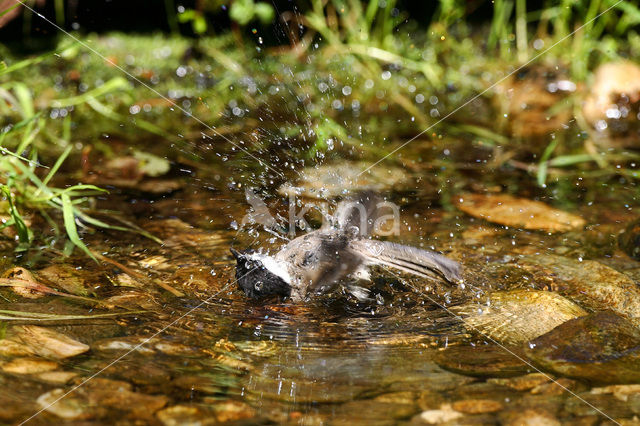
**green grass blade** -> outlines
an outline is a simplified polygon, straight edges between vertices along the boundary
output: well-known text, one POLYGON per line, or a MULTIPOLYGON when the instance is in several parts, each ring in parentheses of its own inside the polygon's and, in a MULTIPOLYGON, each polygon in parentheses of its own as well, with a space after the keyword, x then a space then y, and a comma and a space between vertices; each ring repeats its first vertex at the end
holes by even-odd
POLYGON ((69 145, 58 158, 47 175, 42 181, 42 184, 46 186, 51 179, 56 173, 62 164, 66 159, 70 153, 73 147, 69 145))
POLYGON ((554 139, 545 149, 540 160, 537 175, 537 181, 538 185, 542 187, 546 187, 546 182, 548 167, 548 160, 558 144, 558 140, 554 139))
POLYGON ((14 202, 11 192, 10 188, 6 185, 2 185, 1 190, 7 199, 9 206, 9 212, 14 222, 14 226, 18 235, 20 243, 24 245, 28 245, 30 243, 32 235, 31 231, 25 223, 14 202))
POLYGON ((64 193, 59 196, 62 202, 63 220, 66 232, 71 242, 83 251, 90 257, 97 262, 97 260, 78 235, 77 228, 75 222, 74 207, 68 194, 64 193))
POLYGON ((100 86, 77 96, 73 96, 65 99, 60 99, 52 101, 52 106, 56 108, 60 108, 79 105, 89 102, 89 101, 120 89, 129 89, 130 87, 129 82, 122 77, 115 77, 100 86))

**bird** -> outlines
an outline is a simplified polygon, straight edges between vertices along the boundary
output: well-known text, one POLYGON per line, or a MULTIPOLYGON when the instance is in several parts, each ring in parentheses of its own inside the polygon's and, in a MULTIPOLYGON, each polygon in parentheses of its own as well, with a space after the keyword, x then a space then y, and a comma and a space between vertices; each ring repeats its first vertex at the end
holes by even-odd
POLYGON ((369 269, 373 265, 391 268, 431 280, 442 279, 451 283, 460 283, 462 268, 459 263, 435 252, 397 243, 373 239, 370 235, 376 217, 374 213, 379 200, 378 195, 368 191, 360 194, 356 200, 339 202, 333 220, 320 228, 297 237, 287 243, 274 254, 248 249, 241 252, 231 246, 230 250, 236 261, 236 280, 239 288, 251 299, 262 299, 275 296, 289 298, 294 302, 305 302, 317 295, 329 292, 349 276, 359 280, 371 280, 369 269))

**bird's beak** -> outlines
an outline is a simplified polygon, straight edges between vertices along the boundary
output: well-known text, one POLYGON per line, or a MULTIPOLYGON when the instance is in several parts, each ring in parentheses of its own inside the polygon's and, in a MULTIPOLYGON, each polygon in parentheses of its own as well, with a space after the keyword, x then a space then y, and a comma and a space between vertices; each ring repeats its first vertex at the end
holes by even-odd
POLYGON ((230 250, 235 259, 237 260, 242 257, 242 254, 233 248, 230 248, 230 250))

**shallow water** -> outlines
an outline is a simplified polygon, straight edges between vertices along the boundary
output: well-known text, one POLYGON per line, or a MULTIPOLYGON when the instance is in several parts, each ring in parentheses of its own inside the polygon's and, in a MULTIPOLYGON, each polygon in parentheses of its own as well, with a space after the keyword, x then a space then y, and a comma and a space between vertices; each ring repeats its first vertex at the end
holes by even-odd
MULTIPOLYGON (((85 296, 112 303, 108 306, 54 296, 30 300, 3 290, 0 309, 66 314, 123 313, 116 318, 50 322, 16 321, 0 323, 4 330, 24 322, 49 327, 90 346, 91 351, 57 362, 55 370, 76 373, 69 381, 55 383, 33 373, 0 372, 0 422, 13 424, 32 417, 28 423, 119 424, 195 424, 200 422, 393 424, 406 421, 421 422, 420 413, 438 409, 433 418, 458 424, 518 423, 518 415, 527 410, 550 421, 597 423, 606 418, 581 400, 585 399, 614 419, 626 419, 640 413, 636 403, 624 402, 610 394, 591 393, 591 384, 559 377, 563 386, 580 395, 579 399, 542 376, 536 386, 518 388, 497 379, 537 372, 537 368, 522 362, 519 348, 502 347, 469 329, 447 308, 482 298, 491 290, 544 288, 544 278, 525 268, 514 268, 519 255, 554 254, 573 259, 594 259, 637 278, 640 265, 617 249, 617 234, 636 216, 632 207, 637 191, 623 182, 604 182, 589 178, 560 182, 541 201, 581 215, 588 223, 585 229, 556 234, 507 228, 465 215, 446 201, 463 192, 503 185, 509 192, 532 198, 543 194, 529 179, 512 170, 474 169, 484 150, 443 155, 443 147, 421 147, 418 140, 411 156, 427 152, 433 161, 444 157, 447 164, 435 169, 406 171, 422 183, 407 190, 392 190, 386 194, 401 206, 402 230, 395 240, 445 253, 464 264, 466 287, 460 288, 376 270, 371 301, 361 302, 339 291, 305 304, 248 301, 234 284, 234 263, 228 247, 276 247, 283 240, 251 226, 234 228, 248 210, 243 188, 254 182, 243 161, 212 158, 205 171, 181 165, 172 177, 185 185, 181 191, 163 196, 115 192, 98 206, 125 212, 125 217, 163 240, 164 246, 130 233, 100 232, 84 236, 87 245, 138 275, 132 276, 116 264, 96 263, 78 255, 66 258, 46 248, 23 265, 34 272, 54 267, 46 277, 51 286, 73 292, 63 284, 78 276, 85 296), (493 354, 485 370, 460 374, 443 369, 442 354, 456 345, 473 360, 475 348, 488 346, 493 354), (47 408, 41 396, 57 389, 70 390, 82 385, 56 404, 68 411, 47 408)), ((261 187, 261 193, 272 194, 268 203, 286 217, 286 198, 273 195, 283 178, 261 187)), ((10 268, 14 254, 7 250, 3 263, 10 268)), ((3 364, 20 357, 4 354, 3 364)))

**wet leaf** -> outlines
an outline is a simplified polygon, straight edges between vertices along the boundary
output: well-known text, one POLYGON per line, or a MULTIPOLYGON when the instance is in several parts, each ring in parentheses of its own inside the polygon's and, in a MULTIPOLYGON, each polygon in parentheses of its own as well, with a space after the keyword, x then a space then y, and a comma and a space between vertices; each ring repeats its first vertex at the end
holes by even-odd
POLYGON ((541 202, 521 198, 517 198, 504 194, 487 195, 483 194, 464 194, 456 199, 455 203, 458 208, 471 216, 499 224, 512 227, 551 232, 562 232, 585 226, 585 220, 577 216, 551 207, 541 202))

